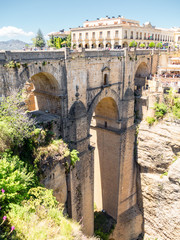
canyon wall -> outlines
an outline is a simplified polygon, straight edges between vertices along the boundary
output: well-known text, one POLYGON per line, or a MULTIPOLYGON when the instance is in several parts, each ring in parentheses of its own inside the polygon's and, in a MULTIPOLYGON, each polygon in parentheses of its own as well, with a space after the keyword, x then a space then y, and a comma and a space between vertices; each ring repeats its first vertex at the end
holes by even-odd
POLYGON ((144 229, 145 235, 144 239, 159 240, 178 240, 180 235, 180 122, 174 121, 164 120, 153 126, 149 127, 145 121, 142 121, 139 126, 139 130, 137 142, 137 160, 140 167, 141 189, 143 204, 142 208, 144 212, 144 229))

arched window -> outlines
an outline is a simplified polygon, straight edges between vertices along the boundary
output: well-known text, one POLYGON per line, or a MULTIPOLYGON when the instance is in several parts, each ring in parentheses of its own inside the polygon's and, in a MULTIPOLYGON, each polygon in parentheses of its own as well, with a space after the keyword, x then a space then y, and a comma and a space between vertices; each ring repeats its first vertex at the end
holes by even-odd
POLYGON ((104 85, 107 85, 108 83, 108 75, 106 74, 104 74, 104 85))

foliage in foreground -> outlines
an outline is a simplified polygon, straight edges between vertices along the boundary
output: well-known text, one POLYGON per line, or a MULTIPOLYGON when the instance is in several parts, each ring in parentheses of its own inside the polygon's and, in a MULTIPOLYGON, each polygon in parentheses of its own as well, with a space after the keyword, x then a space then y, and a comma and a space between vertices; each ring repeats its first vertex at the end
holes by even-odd
MULTIPOLYGON (((8 213, 7 216, 9 223, 15 227, 15 229, 11 235, 11 239, 22 240, 29 240, 62 239, 66 240, 79 239, 87 239, 82 234, 79 224, 63 216, 63 209, 60 207, 58 207, 58 203, 55 198, 52 194, 52 190, 48 190, 41 187, 33 188, 28 192, 30 197, 29 200, 24 201, 22 205, 15 204, 11 204, 11 209, 8 213)), ((9 239, 9 235, 5 232, 1 234, 1 238, 5 239, 9 239)), ((4 228, 8 228, 7 224, 4 228)))
POLYGON ((0 227, 0 239, 9 240, 29 240, 62 239, 66 240, 77 239, 88 239, 82 234, 80 225, 70 220, 63 216, 63 209, 58 206, 58 203, 52 194, 52 190, 48 190, 40 186, 37 175, 38 173, 38 168, 34 158, 37 156, 37 149, 43 147, 47 150, 50 144, 50 154, 63 154, 63 157, 71 156, 70 157, 72 167, 79 159, 77 155, 79 153, 75 150, 70 151, 67 145, 61 140, 54 140, 52 135, 49 130, 38 129, 33 126, 33 121, 31 121, 25 111, 21 93, 14 93, 10 97, 2 99, 0 106, 0 227), (66 146, 65 151, 61 151, 64 144, 66 146))

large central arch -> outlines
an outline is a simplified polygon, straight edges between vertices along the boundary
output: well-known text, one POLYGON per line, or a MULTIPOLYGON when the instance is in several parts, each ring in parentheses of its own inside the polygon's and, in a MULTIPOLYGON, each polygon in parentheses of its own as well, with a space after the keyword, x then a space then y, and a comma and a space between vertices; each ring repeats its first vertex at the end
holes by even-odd
POLYGON ((116 133, 118 126, 118 108, 116 103, 114 99, 110 97, 104 97, 96 106, 92 117, 90 130, 91 138, 91 145, 95 147, 94 158, 94 202, 97 207, 97 210, 104 210, 112 217, 116 220, 117 219, 118 199, 118 190, 119 168, 119 137, 116 133))

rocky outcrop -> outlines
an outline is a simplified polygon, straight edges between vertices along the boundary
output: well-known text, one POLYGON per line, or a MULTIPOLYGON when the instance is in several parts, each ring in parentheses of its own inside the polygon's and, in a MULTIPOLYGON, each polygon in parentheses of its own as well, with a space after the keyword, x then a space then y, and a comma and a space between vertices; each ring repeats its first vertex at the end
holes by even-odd
POLYGON ((144 217, 145 239, 172 240, 178 240, 180 232, 180 158, 178 158, 180 151, 180 124, 167 121, 163 121, 150 127, 144 121, 139 125, 138 144, 138 164, 140 165, 141 173, 141 187, 143 202, 144 217))

